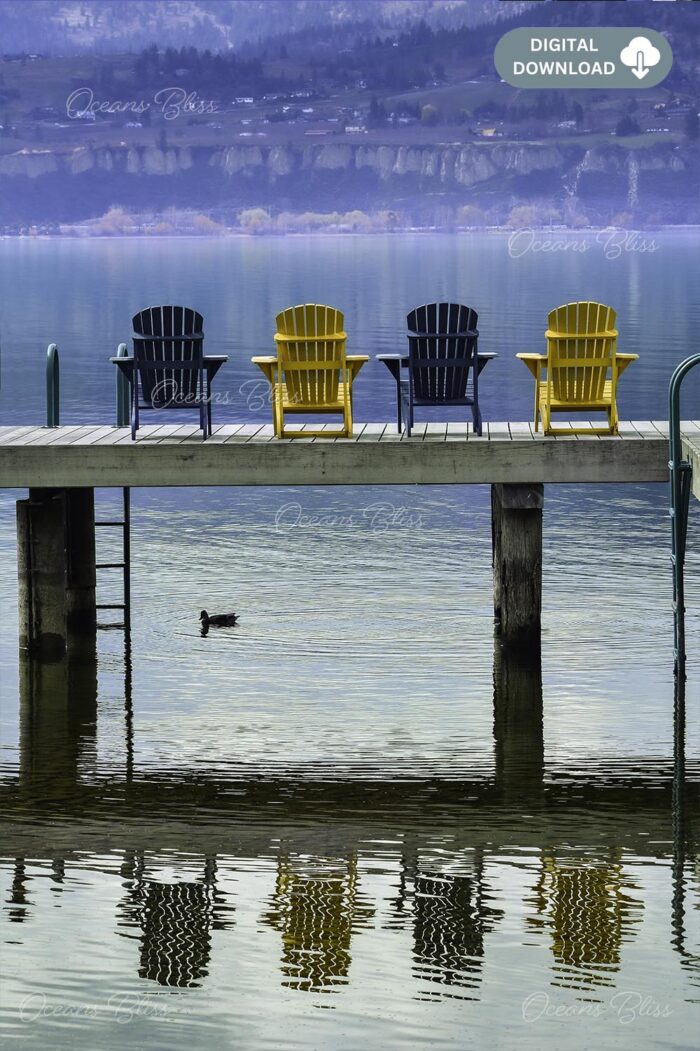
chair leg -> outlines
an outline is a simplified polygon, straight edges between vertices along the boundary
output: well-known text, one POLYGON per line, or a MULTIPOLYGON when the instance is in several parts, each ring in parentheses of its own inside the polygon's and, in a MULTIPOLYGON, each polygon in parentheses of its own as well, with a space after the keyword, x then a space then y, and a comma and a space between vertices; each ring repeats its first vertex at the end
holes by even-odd
POLYGON ((476 404, 472 407, 473 419, 473 424, 475 432, 477 436, 482 436, 482 417, 479 409, 476 404))
POLYGON ((410 436, 413 420, 413 413, 409 398, 404 397, 400 400, 399 415, 400 424, 399 427, 399 431, 401 431, 402 427, 406 430, 407 435, 410 436), (401 421, 401 416, 404 419, 401 421))
POLYGON ((275 436, 279 438, 283 436, 284 422, 284 413, 277 390, 274 388, 272 406, 273 416, 273 424, 275 436))
POLYGON ((352 434, 353 429, 352 406, 351 396, 347 393, 346 396, 344 406, 344 412, 343 416, 344 420, 345 436, 349 438, 352 434))
POLYGON ((131 385, 131 434, 132 440, 136 440, 136 432, 139 426, 138 397, 138 380, 136 375, 134 375, 131 385))

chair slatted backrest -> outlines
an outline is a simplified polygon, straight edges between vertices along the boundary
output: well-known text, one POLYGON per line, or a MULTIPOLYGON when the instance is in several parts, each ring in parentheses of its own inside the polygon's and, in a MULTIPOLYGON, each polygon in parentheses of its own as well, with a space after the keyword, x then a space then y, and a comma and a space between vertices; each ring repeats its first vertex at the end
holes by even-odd
POLYGON ((134 334, 134 359, 139 371, 142 395, 145 403, 155 408, 180 404, 193 404, 199 395, 198 384, 201 375, 203 352, 203 316, 192 309, 180 306, 164 305, 147 308, 137 313, 132 319, 134 334))
POLYGON ((473 377, 477 375, 477 312, 469 307, 456 303, 441 302, 423 305, 411 311, 407 316, 409 351, 409 367, 414 399, 439 403, 458 401, 466 397, 470 368, 474 368, 473 377))
POLYGON ((298 404, 319 405, 334 403, 338 401, 341 372, 346 366, 346 334, 344 330, 344 316, 342 312, 329 306, 314 304, 303 304, 286 309, 276 316, 277 331, 275 338, 280 366, 287 389, 287 400, 298 404))
POLYGON ((616 312, 610 307, 596 302, 584 301, 562 305, 548 314, 547 344, 548 348, 548 380, 553 398, 572 403, 587 403, 602 399, 608 370, 612 369, 612 394, 614 400, 616 375, 615 360, 617 337, 615 329, 616 312))

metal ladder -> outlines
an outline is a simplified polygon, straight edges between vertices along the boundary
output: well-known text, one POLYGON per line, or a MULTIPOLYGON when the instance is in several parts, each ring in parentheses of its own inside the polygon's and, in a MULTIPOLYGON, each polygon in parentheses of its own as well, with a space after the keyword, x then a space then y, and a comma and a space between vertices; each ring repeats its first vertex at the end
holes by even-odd
POLYGON ((672 539, 671 561, 673 577, 674 644, 674 673, 679 683, 684 683, 686 677, 684 569, 688 518, 692 471, 690 461, 683 459, 680 429, 680 393, 683 380, 690 370, 700 363, 700 353, 688 358, 678 365, 671 378, 669 386, 669 457, 672 539))
MULTIPOLYGON (((95 520, 95 528, 118 528, 122 530, 122 562, 96 563, 96 570, 106 570, 121 569, 123 576, 123 603, 96 604, 97 610, 123 610, 123 624, 118 626, 123 627, 128 638, 131 628, 130 543, 131 510, 130 487, 124 487, 122 491, 123 497, 123 508, 122 519, 95 520)), ((116 390, 116 426, 127 426, 129 421, 130 395, 128 382, 122 372, 117 369, 116 390)), ((128 354, 128 347, 123 343, 118 346, 117 356, 122 357, 128 354)), ((102 627, 113 627, 116 625, 102 625, 102 627)))
MULTIPOLYGON (((130 488, 124 486, 123 491, 123 513, 121 519, 95 520, 95 528, 118 528, 122 530, 122 561, 96 563, 96 570, 121 569, 123 576, 123 602, 96 604, 96 610, 123 610, 123 623, 116 625, 98 625, 98 627, 121 627, 129 638, 131 627, 130 548, 131 503, 130 498, 130 488)), ((54 342, 47 347, 46 371, 46 427, 58 427, 60 423, 60 362, 58 346, 54 342)), ((130 401, 129 384, 124 375, 118 371, 116 387, 116 426, 127 426, 129 421, 130 401)), ((122 343, 117 352, 120 357, 128 355, 128 347, 122 343)))
POLYGON ((126 487, 122 489, 123 499, 123 512, 122 519, 95 520, 95 528, 118 528, 122 530, 122 548, 123 554, 122 561, 116 562, 96 562, 96 570, 106 570, 121 569, 123 577, 123 603, 97 603, 96 610, 123 610, 123 622, 119 625, 98 625, 98 627, 122 627, 126 633, 130 633, 131 625, 130 553, 130 489, 126 487))

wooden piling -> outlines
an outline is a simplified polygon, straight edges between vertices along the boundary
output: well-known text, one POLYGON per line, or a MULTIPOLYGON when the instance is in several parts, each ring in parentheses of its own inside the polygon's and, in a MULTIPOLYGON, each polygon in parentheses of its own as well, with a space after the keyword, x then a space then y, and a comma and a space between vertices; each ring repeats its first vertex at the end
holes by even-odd
POLYGON ((528 484, 493 484, 491 488, 494 597, 494 613, 497 630, 504 648, 525 649, 540 645, 542 580, 542 520, 545 489, 541 483, 528 484))
POLYGON ((96 627, 94 489, 77 488, 73 489, 30 489, 28 500, 17 501, 17 536, 19 591, 19 631, 21 648, 38 660, 60 660, 67 652, 70 656, 87 655, 94 649, 96 627))

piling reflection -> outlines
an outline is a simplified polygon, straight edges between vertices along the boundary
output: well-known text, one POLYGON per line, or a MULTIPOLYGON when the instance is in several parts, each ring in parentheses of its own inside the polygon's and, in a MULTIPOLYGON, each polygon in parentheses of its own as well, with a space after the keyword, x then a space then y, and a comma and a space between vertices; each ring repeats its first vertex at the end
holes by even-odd
POLYGON ((369 926, 375 910, 361 892, 355 854, 348 859, 304 858, 285 855, 279 857, 275 890, 268 909, 261 920, 281 934, 283 945, 281 967, 284 977, 283 984, 291 988, 313 992, 327 992, 347 982, 351 963, 351 942, 355 931, 369 926))
POLYGON ((504 651, 497 637, 494 642, 494 725, 496 780, 505 799, 520 799, 540 794, 542 790, 544 770, 543 703, 541 652, 539 641, 527 650, 504 651))
POLYGON ((41 662, 29 659, 23 653, 20 658, 20 781, 28 791, 50 784, 57 786, 63 785, 68 791, 80 781, 82 771, 95 765, 97 718, 97 663, 94 656, 55 662, 41 662))

